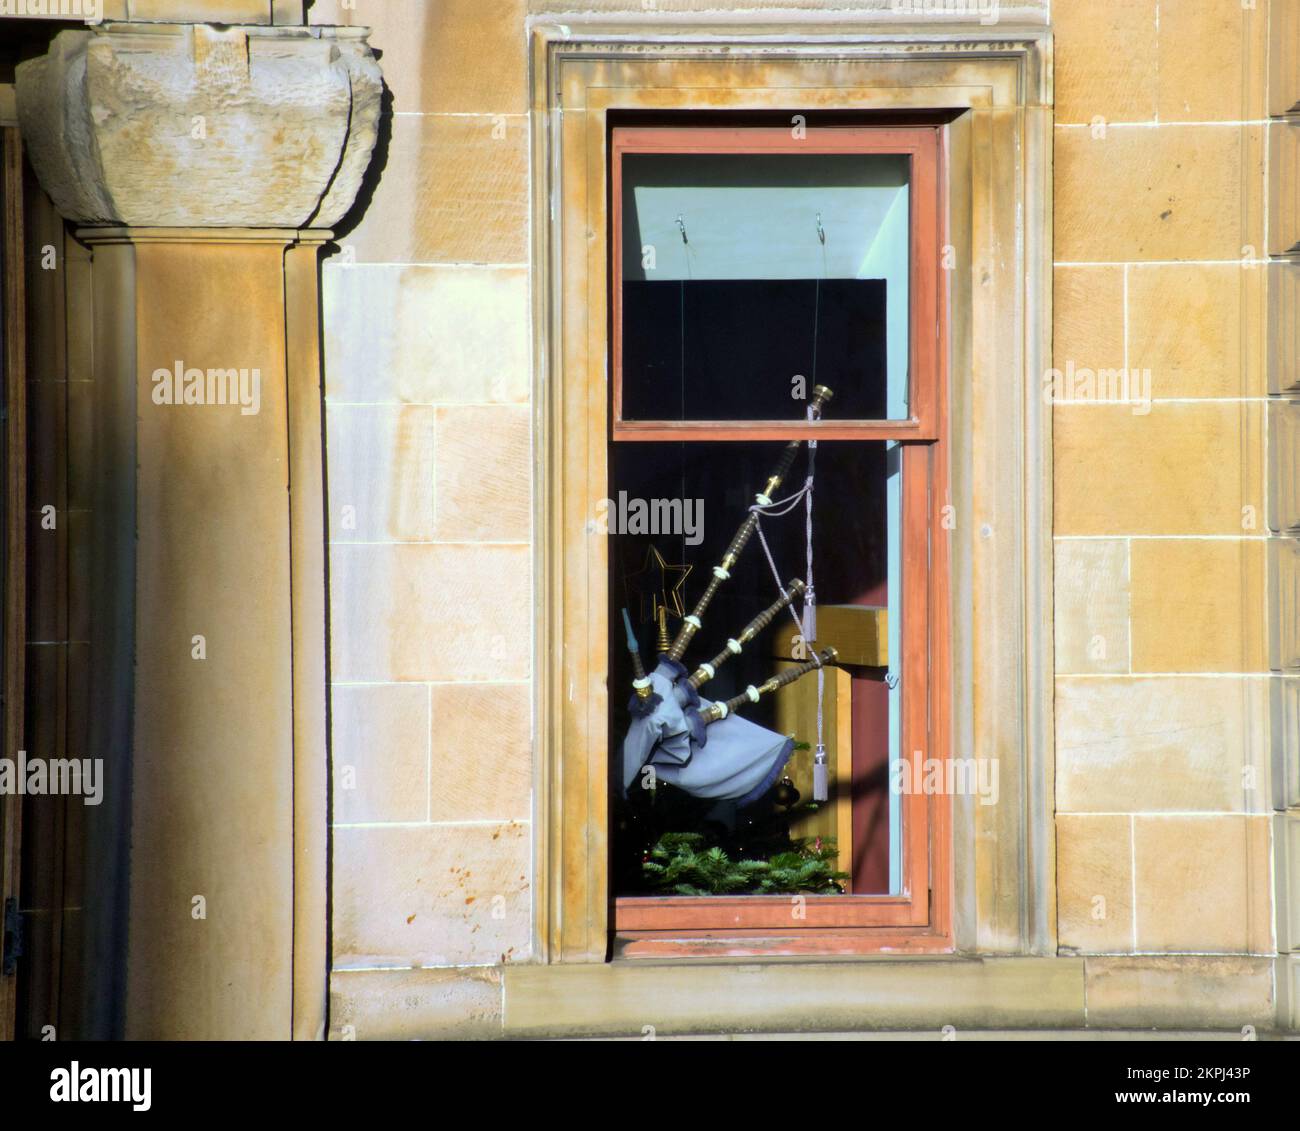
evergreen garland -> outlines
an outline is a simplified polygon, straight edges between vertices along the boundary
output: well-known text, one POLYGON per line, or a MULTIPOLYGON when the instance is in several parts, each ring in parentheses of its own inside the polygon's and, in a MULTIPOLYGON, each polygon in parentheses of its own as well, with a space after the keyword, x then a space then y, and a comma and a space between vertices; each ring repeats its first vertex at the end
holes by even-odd
POLYGON ((819 839, 810 845, 804 841, 793 842, 793 848, 766 859, 733 859, 718 845, 708 845, 702 833, 664 833, 642 861, 643 879, 649 888, 681 895, 780 894, 790 893, 841 894, 848 874, 834 869, 837 850, 833 841, 819 839))

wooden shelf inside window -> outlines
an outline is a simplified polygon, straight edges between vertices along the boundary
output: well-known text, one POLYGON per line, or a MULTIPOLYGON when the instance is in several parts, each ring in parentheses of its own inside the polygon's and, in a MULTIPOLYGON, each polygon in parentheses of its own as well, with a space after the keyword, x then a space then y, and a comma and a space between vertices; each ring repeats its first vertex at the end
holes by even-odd
POLYGON ((836 648, 838 665, 850 667, 885 668, 889 665, 888 646, 888 609, 882 606, 854 605, 818 605, 816 612, 817 640, 809 647, 801 647, 795 652, 792 637, 778 633, 775 656, 780 659, 805 660, 808 652, 816 652, 829 646, 836 648))

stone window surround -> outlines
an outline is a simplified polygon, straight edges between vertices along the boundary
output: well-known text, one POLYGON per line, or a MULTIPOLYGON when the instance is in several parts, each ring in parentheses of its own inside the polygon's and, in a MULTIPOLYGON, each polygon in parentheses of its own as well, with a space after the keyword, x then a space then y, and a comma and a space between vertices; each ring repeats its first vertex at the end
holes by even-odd
POLYGON ((895 31, 837 25, 833 36, 782 31, 752 38, 694 23, 675 27, 659 14, 636 25, 537 21, 532 26, 534 380, 539 488, 535 498, 537 631, 536 948, 544 963, 600 963, 606 959, 608 931, 605 679, 604 547, 590 544, 579 518, 604 491, 606 420, 605 124, 608 109, 804 110, 841 109, 948 112, 950 231, 957 267, 948 276, 951 436, 953 712, 954 755, 999 759, 1002 801, 986 808, 968 796, 953 799, 954 933, 958 953, 1048 955, 1056 952, 1053 830, 1051 453, 1050 412, 1037 393, 1050 348, 1050 36, 1041 29, 895 31))

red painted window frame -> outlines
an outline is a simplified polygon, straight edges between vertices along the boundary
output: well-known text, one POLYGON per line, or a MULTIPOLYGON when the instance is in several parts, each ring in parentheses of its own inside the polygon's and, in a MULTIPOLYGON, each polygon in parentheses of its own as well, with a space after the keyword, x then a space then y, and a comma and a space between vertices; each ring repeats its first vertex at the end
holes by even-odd
MULTIPOLYGON (((944 126, 811 126, 798 138, 788 125, 687 126, 615 125, 610 136, 612 441, 759 441, 811 437, 842 440, 897 440, 903 444, 903 543, 901 748, 916 780, 926 757, 947 757, 951 727, 948 539, 939 536, 942 510, 948 498, 946 374, 946 302, 939 278, 944 223, 944 126), (631 153, 902 153, 911 157, 909 419, 889 421, 622 421, 622 157, 631 153)), ((926 952, 951 950, 950 798, 915 793, 902 796, 903 891, 897 895, 809 896, 794 916, 790 896, 674 897, 613 897, 615 950, 625 957, 862 953, 879 951, 926 952)))
POLYGON ((612 430, 615 441, 656 440, 773 440, 813 434, 822 439, 891 440, 937 440, 939 267, 938 235, 942 221, 939 192, 939 127, 808 127, 800 139, 787 127, 641 127, 613 127, 611 150, 612 281, 622 280, 622 157, 628 154, 749 153, 758 154, 871 153, 908 155, 911 159, 911 306, 909 419, 850 421, 833 419, 819 423, 774 421, 629 421, 622 418, 622 287, 612 285, 612 430), (933 310, 935 322, 917 315, 933 310))

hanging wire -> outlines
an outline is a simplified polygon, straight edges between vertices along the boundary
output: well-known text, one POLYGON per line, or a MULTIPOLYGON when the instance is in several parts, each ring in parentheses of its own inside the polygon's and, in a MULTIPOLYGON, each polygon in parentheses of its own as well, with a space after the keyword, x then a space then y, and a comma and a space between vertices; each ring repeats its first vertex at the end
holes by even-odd
MULTIPOLYGON (((679 418, 684 420, 686 415, 685 400, 685 280, 679 280, 679 418)), ((679 464, 680 472, 679 495, 682 507, 686 507, 686 447, 684 442, 679 442, 679 464)), ((682 561, 686 562, 686 534, 684 524, 680 536, 681 540, 680 549, 682 561)), ((685 230, 683 225, 683 240, 685 243, 685 230)))
POLYGON ((819 330, 820 302, 820 286, 821 278, 815 280, 815 294, 814 317, 812 348, 812 384, 815 389, 817 382, 818 346, 819 330))
MULTIPOLYGON (((810 438, 807 444, 808 459, 807 492, 805 498, 806 580, 803 606, 804 616, 804 638, 815 655, 814 643, 817 639, 816 608, 816 596, 813 563, 813 490, 817 441, 810 438)), ((819 664, 817 671, 817 744, 816 755, 819 760, 824 756, 824 671, 819 664)), ((812 379, 814 388, 818 385, 818 349, 820 309, 820 284, 822 280, 818 278, 815 285, 812 379)), ((826 272, 826 239, 819 212, 817 226, 822 249, 822 261, 823 277, 826 272)), ((810 405, 807 411, 807 419, 812 422, 818 414, 810 405)))
MULTIPOLYGON (((762 517, 782 517, 792 512, 802 499, 805 505, 805 525, 806 573, 802 620, 790 603, 786 606, 816 668, 817 674, 817 741, 814 760, 814 801, 828 800, 825 761, 824 726, 825 669, 813 645, 816 640, 816 603, 814 577, 814 555, 812 517, 817 440, 808 439, 808 469, 804 484, 800 489, 783 499, 766 505, 756 503, 748 509, 757 517, 755 529, 779 592, 784 593, 784 584, 763 530, 762 517)), ((820 277, 815 282, 815 293, 812 362, 812 384, 817 385, 818 340, 820 329, 820 277)), ((825 233, 818 212, 817 227, 819 239, 823 246, 823 276, 826 272, 825 233)), ((810 405, 805 416, 810 423, 821 415, 810 405)))
MULTIPOLYGON (((816 439, 810 439, 807 444, 809 468, 808 479, 810 487, 806 499, 807 588, 804 599, 806 640, 812 641, 816 639, 815 607, 816 603, 812 561, 812 485, 817 443, 816 439)), ((819 276, 815 281, 815 295, 812 352, 812 384, 814 388, 819 384, 818 363, 820 328, 820 287, 822 280, 819 276)), ((817 230, 822 249, 822 276, 826 275, 826 238, 820 211, 817 215, 817 230)), ((810 422, 816 418, 813 409, 809 407, 807 417, 810 422)), ((819 712, 821 686, 819 681, 819 712)))
MULTIPOLYGON (((686 420, 685 391, 685 321, 686 317, 685 290, 685 282, 693 278, 692 265, 692 249, 689 243, 686 225, 683 217, 680 212, 675 219, 685 248, 683 252, 686 278, 679 280, 679 354, 679 420, 686 420)), ((686 445, 684 441, 679 443, 680 466, 681 470, 679 496, 684 508, 686 496, 686 445)), ((686 534, 683 528, 681 535, 681 553, 683 562, 686 557, 686 534)))

